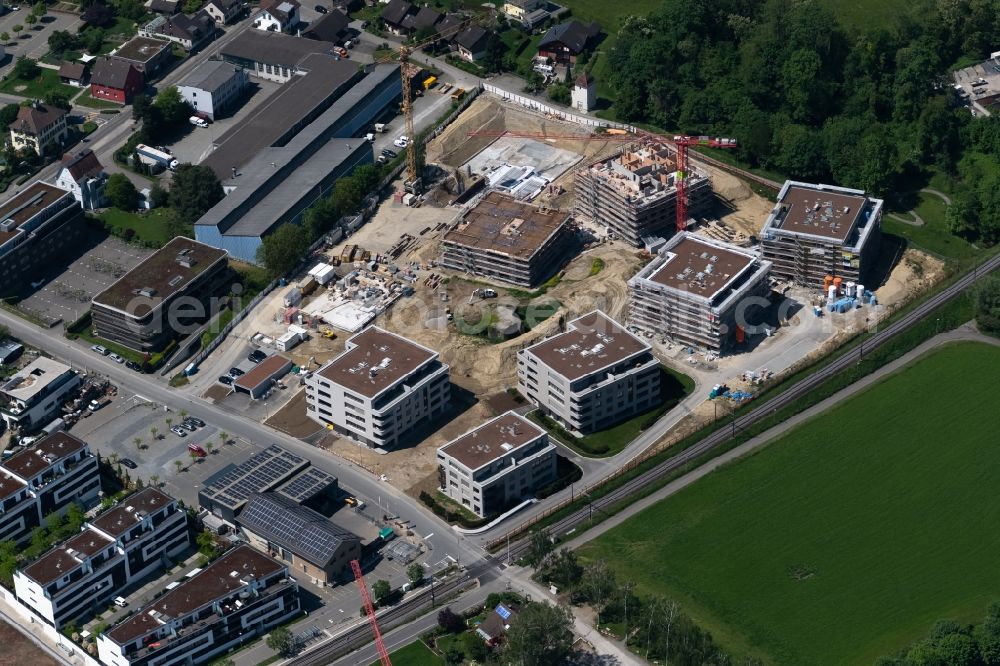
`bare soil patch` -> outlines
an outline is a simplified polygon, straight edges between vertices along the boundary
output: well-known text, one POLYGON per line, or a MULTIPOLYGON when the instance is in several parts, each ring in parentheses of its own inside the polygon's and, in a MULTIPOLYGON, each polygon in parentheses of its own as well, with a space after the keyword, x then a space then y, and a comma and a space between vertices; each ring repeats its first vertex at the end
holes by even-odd
POLYGON ((57 666, 57 662, 40 649, 19 631, 4 621, 0 621, 0 644, 3 648, 0 652, 0 666, 20 666, 28 664, 35 666, 57 666))

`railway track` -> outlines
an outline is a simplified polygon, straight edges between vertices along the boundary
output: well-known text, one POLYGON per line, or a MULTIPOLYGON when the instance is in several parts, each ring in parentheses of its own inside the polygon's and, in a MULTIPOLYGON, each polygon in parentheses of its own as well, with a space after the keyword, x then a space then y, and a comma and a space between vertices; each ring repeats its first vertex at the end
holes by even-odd
MULTIPOLYGON (((876 349, 895 336, 911 327, 969 287, 980 277, 1000 267, 1000 255, 996 255, 948 287, 921 303, 910 312, 863 342, 859 348, 844 355, 770 400, 760 403, 749 412, 735 419, 731 426, 716 431, 696 444, 661 463, 586 506, 549 526, 550 534, 562 535, 589 522, 594 512, 599 512, 659 480, 725 443, 739 430, 743 430, 763 419, 769 414, 790 404, 863 357, 864 353, 876 349)), ((510 559, 518 560, 530 546, 530 537, 522 537, 516 541, 509 541, 510 559)), ((486 548, 502 547, 508 537, 504 536, 491 542, 486 548)))

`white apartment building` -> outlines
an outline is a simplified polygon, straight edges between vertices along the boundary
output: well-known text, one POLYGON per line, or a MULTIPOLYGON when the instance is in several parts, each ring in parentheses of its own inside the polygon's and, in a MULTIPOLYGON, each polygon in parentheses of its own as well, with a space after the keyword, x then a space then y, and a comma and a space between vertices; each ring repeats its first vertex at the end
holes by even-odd
POLYGON ((373 325, 351 337, 346 343, 345 351, 306 379, 307 413, 314 420, 339 433, 353 438, 371 447, 393 447, 413 430, 445 412, 450 402, 449 367, 440 361, 438 353, 373 325))
POLYGON ((763 260, 754 252, 729 244, 681 231, 669 240, 654 259, 629 280, 629 324, 657 335, 666 336, 679 343, 717 351, 721 351, 743 342, 747 327, 755 313, 766 305, 770 287, 768 281, 771 263, 763 260))
POLYGON ((110 666, 166 666, 202 664, 231 648, 250 641, 301 612, 297 583, 290 575, 286 566, 244 544, 230 550, 199 573, 155 600, 98 637, 98 652, 101 663, 110 666))
POLYGON ((56 414, 68 395, 80 385, 81 380, 77 373, 69 366, 45 357, 38 357, 34 362, 23 368, 0 386, 0 414, 9 428, 17 428, 27 432, 39 429, 50 421, 56 414))
POLYGON ((518 390, 533 403, 568 429, 577 433, 587 433, 607 428, 628 417, 656 406, 660 399, 660 367, 649 345, 627 331, 602 312, 596 310, 568 323, 566 332, 548 338, 518 352, 518 390))
POLYGON ((31 609, 43 620, 57 629, 70 622, 85 618, 106 608, 109 602, 152 574, 158 574, 171 564, 171 558, 181 554, 189 545, 185 514, 173 499, 155 488, 146 488, 125 499, 84 526, 83 530, 14 574, 15 594, 20 602, 31 609))
POLYGON ((437 450, 440 489, 450 497, 482 517, 496 515, 530 497, 538 490, 556 479, 557 456, 555 445, 550 442, 546 432, 515 412, 509 411, 468 432, 437 450))
POLYGON ((45 517, 52 514, 62 515, 71 503, 77 503, 86 509, 97 500, 100 487, 98 464, 86 443, 64 432, 57 432, 43 438, 28 448, 15 454, 0 464, 0 541, 12 540, 16 543, 24 543, 33 528, 42 525, 45 517))

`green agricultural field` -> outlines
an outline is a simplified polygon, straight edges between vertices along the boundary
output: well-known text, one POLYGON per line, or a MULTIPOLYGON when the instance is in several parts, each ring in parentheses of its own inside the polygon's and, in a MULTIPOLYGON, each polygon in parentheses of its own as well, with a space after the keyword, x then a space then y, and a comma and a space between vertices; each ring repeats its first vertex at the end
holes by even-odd
POLYGON ((580 549, 586 559, 604 559, 640 589, 676 598, 719 642, 737 654, 755 654, 774 664, 871 664, 878 656, 891 654, 923 637, 937 618, 953 618, 966 623, 981 619, 989 602, 1000 599, 995 553, 1000 549, 1000 499, 996 492, 995 470, 1000 468, 1000 442, 996 435, 996 370, 1000 365, 1000 347, 967 343, 945 347, 794 431, 746 459, 728 466, 639 514, 580 549))

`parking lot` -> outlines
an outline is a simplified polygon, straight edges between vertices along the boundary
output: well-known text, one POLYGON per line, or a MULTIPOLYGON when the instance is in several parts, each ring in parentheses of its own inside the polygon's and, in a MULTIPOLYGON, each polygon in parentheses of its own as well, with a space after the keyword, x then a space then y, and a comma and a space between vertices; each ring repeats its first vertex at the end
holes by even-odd
POLYGON ((127 243, 99 232, 91 232, 85 247, 89 248, 64 269, 60 267, 42 277, 44 283, 18 304, 20 308, 46 321, 74 321, 88 309, 92 298, 151 254, 151 251, 127 243))
POLYGON ((18 11, 11 11, 0 17, 0 32, 7 32, 12 38, 5 46, 7 57, 2 61, 4 69, 0 69, 0 73, 7 74, 6 68, 24 54, 33 59, 39 59, 49 51, 48 38, 55 30, 67 30, 75 34, 82 24, 78 16, 50 11, 44 18, 33 26, 29 26, 25 21, 31 10, 31 2, 21 3, 18 11), (13 30, 13 25, 21 25, 24 29, 17 36, 13 30))
POLYGON ((179 162, 197 164, 206 158, 212 151, 214 142, 234 126, 239 123, 258 106, 266 100, 282 84, 257 78, 251 77, 248 91, 232 115, 218 119, 205 128, 191 126, 192 130, 182 139, 167 147, 179 162))

